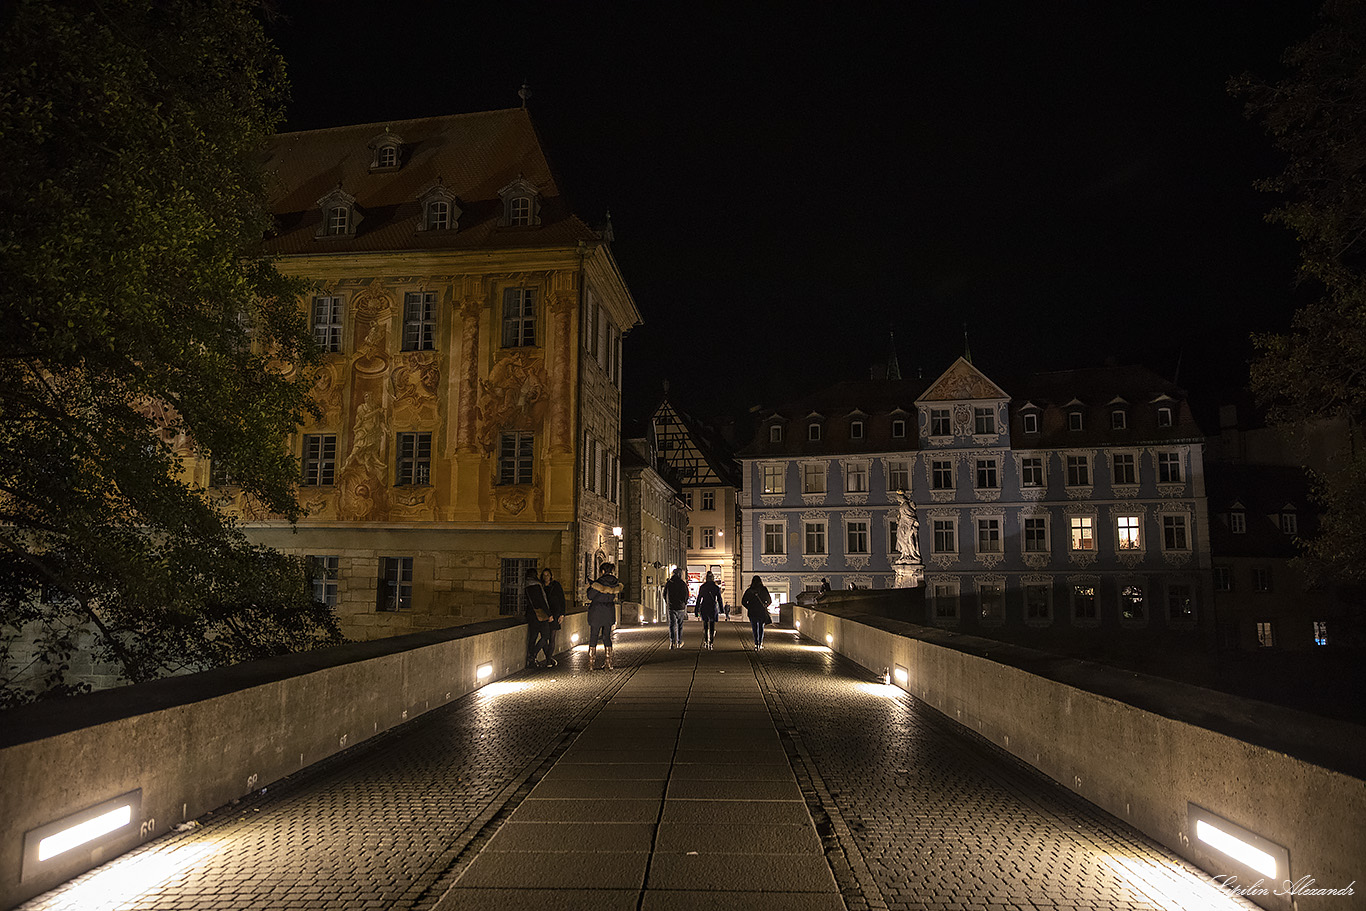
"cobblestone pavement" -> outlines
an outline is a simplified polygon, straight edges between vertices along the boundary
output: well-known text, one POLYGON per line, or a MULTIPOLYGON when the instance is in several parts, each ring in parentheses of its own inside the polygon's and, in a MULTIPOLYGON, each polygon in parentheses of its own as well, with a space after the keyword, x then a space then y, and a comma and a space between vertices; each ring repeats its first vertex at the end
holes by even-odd
MULTIPOLYGON (((500 885, 529 896, 525 865, 507 860, 540 811, 573 804, 556 793, 588 761, 580 734, 594 724, 630 742, 630 715, 645 714, 650 692, 664 692, 653 680, 692 681, 714 733, 724 727, 715 710, 726 703, 715 676, 702 680, 708 661, 724 658, 736 680, 766 697, 769 717, 752 716, 754 728, 774 726, 824 850, 800 861, 833 873, 840 896, 791 895, 761 904, 722 892, 703 898, 664 878, 679 868, 680 843, 726 795, 724 778, 697 792, 696 773, 707 765, 689 757, 687 724, 680 726, 668 772, 666 806, 649 823, 643 877, 669 893, 615 883, 610 904, 640 909, 702 907, 816 908, 818 899, 841 898, 848 909, 951 909, 955 911, 1252 908, 1210 886, 1209 878, 1140 835, 902 692, 871 681, 866 671, 788 633, 771 630, 762 652, 753 652, 747 623, 721 623, 715 653, 670 652, 662 627, 619 632, 616 673, 586 673, 586 654, 565 657, 560 667, 504 680, 376 738, 203 819, 188 831, 169 834, 22 906, 20 911, 210 911, 462 908, 483 871, 507 870, 500 885), (662 678, 652 666, 668 663, 662 678)), ((571 907, 570 896, 555 890, 536 907, 571 907)), ((601 898, 582 907, 606 908, 606 881, 585 884, 601 898)), ((717 765, 744 772, 743 752, 717 765)), ((798 839, 797 820, 785 820, 778 828, 798 839)), ((724 852, 713 852, 708 868, 725 866, 724 852)), ((696 644, 701 630, 690 621, 686 639, 696 644)))

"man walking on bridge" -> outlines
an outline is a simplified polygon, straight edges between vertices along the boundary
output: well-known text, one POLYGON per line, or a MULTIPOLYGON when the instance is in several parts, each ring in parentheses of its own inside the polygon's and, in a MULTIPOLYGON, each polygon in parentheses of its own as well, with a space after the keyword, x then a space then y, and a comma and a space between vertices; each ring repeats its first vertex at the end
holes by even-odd
POLYGON ((671 649, 681 648, 683 644, 683 627, 686 620, 688 593, 688 586, 682 577, 680 568, 675 568, 663 587, 667 606, 671 649))

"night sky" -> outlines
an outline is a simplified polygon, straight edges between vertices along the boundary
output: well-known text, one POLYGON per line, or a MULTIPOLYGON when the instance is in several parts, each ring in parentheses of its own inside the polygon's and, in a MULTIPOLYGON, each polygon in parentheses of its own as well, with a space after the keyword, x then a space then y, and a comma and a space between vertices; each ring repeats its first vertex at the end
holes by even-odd
POLYGON ((1178 381, 1207 406, 1227 397, 1245 378, 1251 331, 1286 328, 1294 301, 1295 246, 1289 232, 1262 219, 1275 200, 1252 185, 1280 169, 1267 137, 1225 90, 1229 77, 1247 71, 1275 78, 1283 50, 1312 31, 1317 3, 1275 0, 1153 2, 825 4, 800 14, 777 4, 697 5, 670 13, 661 5, 390 2, 357 13, 349 3, 280 1, 285 20, 270 29, 289 65, 293 91, 289 130, 514 107, 522 80, 530 82, 532 115, 571 204, 592 225, 611 212, 616 256, 644 319, 625 342, 628 419, 649 411, 667 377, 679 404, 706 418, 774 404, 842 379, 866 377, 870 362, 884 355, 891 327, 903 375, 937 375, 962 351, 965 322, 975 363, 994 377, 1105 363, 1143 363, 1178 381))

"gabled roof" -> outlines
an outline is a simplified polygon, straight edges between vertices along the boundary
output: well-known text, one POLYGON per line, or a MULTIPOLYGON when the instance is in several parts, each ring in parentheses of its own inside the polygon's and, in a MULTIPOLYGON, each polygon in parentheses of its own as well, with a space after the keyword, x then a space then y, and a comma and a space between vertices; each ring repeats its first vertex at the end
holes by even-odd
POLYGON ((513 109, 279 134, 268 144, 263 165, 274 181, 269 205, 277 220, 278 234, 265 240, 266 251, 278 254, 437 249, 462 250, 572 246, 579 241, 599 241, 602 237, 571 212, 563 197, 526 109, 513 109), (339 187, 353 198, 364 219, 355 236, 314 238, 322 216, 317 201, 339 187), (503 204, 498 192, 520 178, 536 186, 541 196, 539 227, 497 227, 503 204), (458 199, 462 212, 457 231, 418 231, 421 214, 420 197, 438 182, 458 199), (372 141, 386 131, 403 139, 400 168, 372 170, 372 141))
POLYGON ((964 357, 960 356, 938 379, 934 381, 916 403, 950 401, 996 399, 1009 399, 1009 395, 964 357))
POLYGON ((722 483, 737 488, 741 486, 741 473, 730 449, 719 436, 672 402, 666 394, 652 414, 652 422, 662 416, 671 417, 681 425, 701 458, 722 483))
POLYGON ((914 412, 915 402, 925 389, 925 381, 917 379, 887 380, 874 379, 841 382, 802 399, 782 405, 763 420, 753 440, 736 454, 743 457, 759 457, 802 454, 871 452, 893 450, 914 450, 917 442, 914 426, 903 438, 890 437, 892 419, 904 420, 914 412), (785 434, 783 440, 772 442, 764 429, 778 419, 804 421, 811 413, 818 413, 826 419, 826 429, 820 441, 808 441, 805 433, 785 434), (866 423, 864 436, 854 439, 848 437, 848 422, 839 420, 854 413, 866 423))

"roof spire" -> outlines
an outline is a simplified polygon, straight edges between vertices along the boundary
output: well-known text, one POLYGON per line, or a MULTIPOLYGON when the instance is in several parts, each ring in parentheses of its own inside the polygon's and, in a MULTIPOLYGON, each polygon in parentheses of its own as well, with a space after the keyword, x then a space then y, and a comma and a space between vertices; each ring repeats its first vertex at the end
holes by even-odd
POLYGON ((963 324, 963 330, 964 350, 963 357, 970 365, 973 362, 968 339, 968 325, 966 321, 963 324))
POLYGON ((525 78, 520 88, 517 93, 521 101, 521 106, 524 110, 527 106, 527 102, 532 96, 528 81, 525 78))
POLYGON ((889 354, 886 369, 886 378, 889 380, 900 380, 902 379, 896 354, 893 328, 889 324, 889 354))

